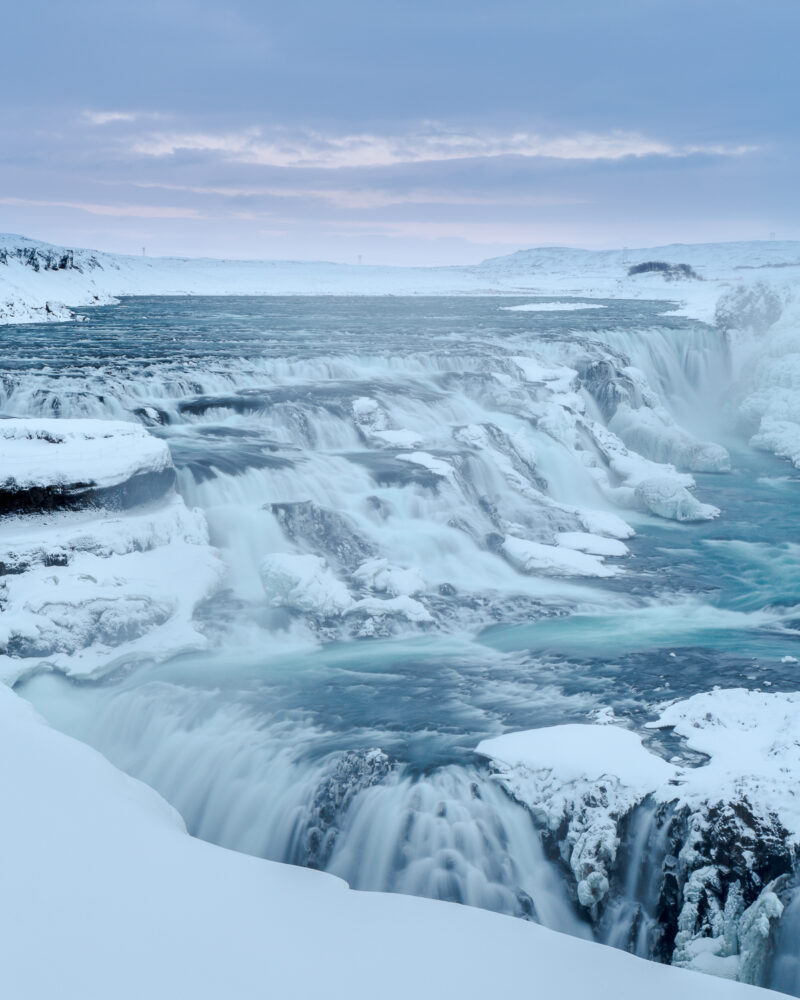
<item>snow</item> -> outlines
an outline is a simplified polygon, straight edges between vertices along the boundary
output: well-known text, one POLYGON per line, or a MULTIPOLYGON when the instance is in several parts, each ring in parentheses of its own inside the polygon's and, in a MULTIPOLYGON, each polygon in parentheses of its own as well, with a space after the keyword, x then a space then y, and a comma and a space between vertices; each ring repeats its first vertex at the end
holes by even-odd
POLYGON ((446 478, 453 475, 453 468, 451 464, 426 452, 417 451, 406 454, 401 454, 397 456, 399 460, 422 467, 439 477, 446 478))
MULTIPOLYGON (((579 902, 594 915, 608 893, 620 843, 620 830, 646 798, 689 811, 688 833, 679 854, 685 878, 673 960, 674 964, 753 982, 766 955, 771 924, 784 909, 771 884, 762 885, 757 897, 746 910, 736 886, 708 941, 699 914, 709 884, 719 893, 719 869, 695 848, 709 827, 710 809, 721 807, 722 816, 753 815, 755 823, 779 839, 786 830, 793 851, 800 842, 800 811, 795 780, 800 766, 800 693, 779 694, 741 689, 715 689, 666 706, 647 729, 672 729, 689 749, 707 757, 700 765, 685 764, 676 756, 670 763, 644 745, 640 735, 615 724, 613 713, 601 714, 594 724, 569 724, 507 734, 481 742, 475 752, 491 761, 496 778, 511 796, 527 806, 540 824, 559 840, 560 848, 573 873, 579 902)), ((753 834, 745 824, 742 843, 753 834)))
POLYGON ((508 734, 481 742, 475 751, 480 755, 507 766, 522 766, 530 769, 555 771, 562 782, 571 782, 579 778, 594 781, 608 775, 644 794, 675 777, 675 768, 645 748, 639 735, 631 731, 612 725, 568 724, 508 734))
POLYGON ((0 546, 0 561, 16 570, 3 576, 0 591, 4 612, 0 621, 0 681, 10 683, 39 670, 59 670, 74 677, 96 677, 134 660, 162 659, 186 650, 205 648, 206 641, 193 620, 194 608, 220 585, 224 567, 209 544, 205 520, 201 513, 188 510, 181 499, 173 495, 161 504, 122 515, 98 510, 5 518, 0 546))
POLYGON ((559 532, 557 538, 558 544, 566 548, 596 555, 608 557, 622 557, 628 554, 628 547, 616 538, 604 537, 586 532, 559 532))
MULTIPOLYGON (((796 843, 800 843, 800 801, 797 796, 796 777, 800 770, 800 693, 772 693, 733 687, 702 693, 664 707, 657 720, 645 724, 647 729, 673 729, 689 748, 709 758, 697 766, 668 763, 642 744, 640 735, 612 724, 563 725, 506 734, 480 743, 476 752, 496 762, 504 781, 513 781, 517 794, 536 772, 547 772, 551 787, 563 788, 575 783, 591 783, 608 776, 640 799, 652 794, 660 801, 697 805, 746 799, 757 815, 766 819, 775 814, 796 843)), ((523 793, 532 805, 541 805, 532 792, 523 793)))
POLYGON ((576 311, 607 308, 603 304, 571 302, 540 302, 511 306, 499 307, 505 311, 518 312, 576 311))
POLYGON ((603 565, 602 556, 566 547, 549 545, 508 535, 503 541, 502 550, 511 563, 523 572, 557 576, 608 577, 614 576, 618 571, 617 567, 603 565))
POLYGON ((673 728, 690 749, 708 755, 709 760, 699 768, 682 768, 680 797, 684 801, 708 801, 746 798, 759 815, 766 816, 774 812, 796 842, 800 844, 800 802, 797 795, 797 775, 800 771, 800 693, 769 693, 744 689, 717 689, 673 704, 664 709, 657 721, 647 724, 651 728, 673 728))
POLYGON ((788 242, 679 245, 631 250, 591 251, 557 247, 540 247, 466 267, 390 267, 312 262, 153 258, 110 254, 87 250, 69 250, 14 235, 0 235, 0 322, 33 322, 68 319, 70 308, 108 303, 123 295, 243 295, 498 294, 541 297, 550 301, 524 303, 517 311, 564 309, 584 305, 552 297, 667 299, 677 304, 672 311, 712 323, 715 319, 718 300, 741 287, 773 281, 785 285, 800 276, 800 244, 788 242), (659 273, 627 274, 631 265, 654 260, 691 265, 703 280, 668 281, 659 273))
POLYGON ((639 960, 622 952, 549 931, 537 925, 468 907, 397 895, 349 892, 342 881, 318 872, 273 863, 224 850, 188 836, 177 813, 149 788, 117 771, 95 751, 45 726, 19 697, 0 686, 0 798, 5 812, 1 840, 6 863, 0 876, 0 891, 7 902, 0 915, 0 960, 5 994, 18 1000, 59 996, 65 1000, 158 1000, 190 996, 195 1000, 248 1000, 257 995, 304 998, 405 1000, 411 995, 475 998, 515 993, 533 978, 541 996, 584 997, 606 982, 621 1000, 645 996, 658 1000, 768 996, 766 992, 639 960))
POLYGON ((372 582, 376 589, 394 595, 383 598, 368 596, 358 600, 353 597, 347 585, 335 575, 323 558, 314 555, 283 553, 273 553, 266 557, 261 566, 262 582, 271 606, 328 617, 353 614, 362 612, 369 616, 398 616, 414 623, 426 623, 432 621, 431 615, 421 603, 410 596, 408 588, 419 589, 421 582, 416 573, 392 570, 384 559, 364 562, 354 576, 364 582, 372 582))
POLYGON ((273 553, 265 558, 261 566, 261 577, 267 597, 272 605, 305 612, 314 612, 324 615, 336 615, 350 609, 354 603, 346 584, 339 580, 322 557, 308 554, 273 553))
MULTIPOLYGON (((196 607, 220 585, 224 573, 220 558, 211 547, 204 515, 188 509, 168 483, 161 485, 159 497, 123 512, 93 503, 84 510, 42 511, 3 517, 0 558, 5 573, 0 578, 0 681, 11 683, 38 671, 59 670, 72 677, 94 678, 136 660, 161 659, 188 650, 205 648, 206 640, 193 618, 196 607)), ((49 488, 73 493, 127 484, 141 474, 173 472, 168 446, 137 424, 117 421, 58 419, 9 419, 0 421, 0 492, 14 497, 19 491, 49 488)))
POLYGON ((616 820, 649 794, 661 802, 677 802, 695 810, 719 803, 744 801, 766 824, 775 816, 796 844, 800 844, 800 802, 797 795, 797 775, 800 770, 800 693, 774 693, 735 688, 718 688, 666 706, 657 719, 645 725, 650 729, 673 729, 689 748, 709 758, 697 766, 666 761, 643 744, 640 735, 604 720, 584 725, 570 724, 510 733, 481 742, 475 752, 493 761, 499 778, 513 796, 529 805, 540 820, 554 829, 587 793, 593 798, 595 814, 590 821, 594 829, 616 828, 616 820), (605 780, 605 805, 597 797, 597 782, 605 780))
POLYGON ((0 490, 17 491, 39 486, 73 487, 77 484, 101 488, 119 484, 140 473, 161 471, 171 466, 169 450, 165 443, 150 435, 141 425, 119 421, 27 418, 0 420, 0 490))

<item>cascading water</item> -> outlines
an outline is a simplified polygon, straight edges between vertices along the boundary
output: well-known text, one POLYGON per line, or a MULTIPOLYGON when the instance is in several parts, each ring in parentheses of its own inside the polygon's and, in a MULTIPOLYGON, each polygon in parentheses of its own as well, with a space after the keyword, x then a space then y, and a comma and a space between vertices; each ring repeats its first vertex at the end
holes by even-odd
MULTIPOLYGON (((609 905, 598 918, 579 908, 562 859, 544 850, 532 814, 506 794, 472 752, 480 740, 503 731, 580 720, 607 706, 637 726, 660 700, 722 684, 756 684, 768 674, 776 690, 796 687, 793 669, 779 662, 794 649, 792 584, 798 561, 784 543, 786 523, 793 523, 794 482, 779 481, 777 464, 740 450, 725 477, 727 454, 701 441, 730 360, 722 333, 663 313, 662 304, 615 302, 596 312, 535 314, 501 311, 495 299, 387 300, 134 300, 95 312, 90 324, 19 331, 2 384, 2 414, 138 420, 170 445, 182 500, 202 511, 226 572, 224 585, 196 607, 193 618, 208 640, 207 651, 170 649, 161 663, 125 658, 107 678, 81 684, 35 670, 19 687, 56 725, 97 747, 120 767, 151 784, 179 809, 193 834, 238 850, 331 871, 358 888, 414 893, 499 910, 662 960, 658 907, 668 846, 654 807, 643 805, 628 819, 609 905), (682 524, 656 519, 637 489, 640 481, 682 475, 656 462, 672 462, 695 474, 701 495, 723 509, 723 520, 682 524), (746 560, 731 545, 753 546, 752 503, 761 504, 760 551, 746 560), (781 579, 757 575, 760 560, 786 563, 781 579)), ((775 960, 772 977, 797 989, 788 964, 775 960)))

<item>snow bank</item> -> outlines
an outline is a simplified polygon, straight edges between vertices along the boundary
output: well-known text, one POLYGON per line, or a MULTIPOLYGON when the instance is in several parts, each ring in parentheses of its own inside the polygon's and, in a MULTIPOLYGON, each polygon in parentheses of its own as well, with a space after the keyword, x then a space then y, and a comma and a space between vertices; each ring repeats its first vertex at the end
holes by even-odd
POLYGON ((665 708, 657 721, 648 724, 649 728, 673 728, 692 750, 708 755, 708 762, 698 768, 682 768, 680 772, 680 799, 687 802, 746 799, 757 813, 765 817, 774 812, 796 843, 800 843, 800 802, 797 795, 797 776, 800 772, 800 693, 768 693, 743 689, 719 689, 677 702, 665 708))
POLYGON ((600 303, 556 302, 540 302, 538 303, 530 303, 512 306, 504 306, 500 308, 506 311, 515 312, 537 312, 560 311, 578 311, 590 309, 602 309, 607 307, 600 303))
POLYGON ((4 900, 14 901, 0 912, 0 958, 5 992, 17 1000, 57 996, 66 1000, 158 1000, 190 996, 196 1000, 250 1000, 253 996, 405 999, 411 995, 475 998, 514 993, 533 978, 542 996, 584 997, 603 983, 623 1000, 646 996, 659 1000, 768 996, 765 992, 642 961, 627 954, 553 932, 534 924, 467 907, 396 895, 351 892, 336 878, 314 871, 276 864, 228 851, 188 837, 177 814, 154 791, 118 772, 95 751, 46 727, 17 695, 0 687, 0 757, 8 765, 0 769, 0 795, 5 811, 0 841, 6 863, 1 879, 4 900))
POLYGON ((26 418, 0 420, 0 491, 19 491, 37 487, 57 487, 69 490, 88 487, 103 488, 118 484, 145 472, 160 472, 172 465, 167 444, 152 436, 139 424, 116 421, 26 418))
POLYGON ((743 689, 719 689, 670 704, 647 729, 671 728, 684 739, 688 748, 708 756, 708 760, 699 766, 669 763, 643 745, 638 734, 610 724, 564 725, 507 734, 481 743, 475 752, 494 761, 506 777, 516 768, 522 773, 546 772, 557 785, 597 781, 605 776, 633 791, 639 798, 652 794, 662 801, 694 805, 747 799, 753 809, 766 818, 774 814, 796 841, 800 844, 800 805, 796 793, 796 777, 800 770, 800 693, 768 693, 743 689))
POLYGON ((521 766, 531 769, 545 769, 557 774, 561 781, 568 782, 580 779, 595 781, 605 776, 613 778, 644 795, 675 777, 675 768, 645 748, 637 733, 611 725, 569 724, 508 734, 481 742, 476 749, 477 753, 507 767, 521 766))

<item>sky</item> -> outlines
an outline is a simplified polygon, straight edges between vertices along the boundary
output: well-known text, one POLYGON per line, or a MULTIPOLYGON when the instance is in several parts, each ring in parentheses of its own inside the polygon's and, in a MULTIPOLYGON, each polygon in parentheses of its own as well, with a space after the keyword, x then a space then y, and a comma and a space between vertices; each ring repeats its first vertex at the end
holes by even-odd
POLYGON ((41 0, 4 6, 0 91, 0 229, 56 243, 121 252, 413 264, 468 263, 534 245, 613 247, 749 239, 800 239, 800 202, 796 166, 800 159, 800 2, 796 0, 295 0, 137 0, 41 0))

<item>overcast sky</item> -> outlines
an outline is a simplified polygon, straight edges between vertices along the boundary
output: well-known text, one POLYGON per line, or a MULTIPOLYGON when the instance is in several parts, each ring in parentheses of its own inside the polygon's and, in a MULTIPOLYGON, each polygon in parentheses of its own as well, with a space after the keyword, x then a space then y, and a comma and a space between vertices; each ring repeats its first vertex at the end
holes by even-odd
POLYGON ((712 240, 800 238, 800 112, 800 0, 244 0, 137 0, 37 0, 3 7, 0 80, 0 230, 73 245, 146 253, 416 263, 461 263, 532 245, 635 246, 712 240))

